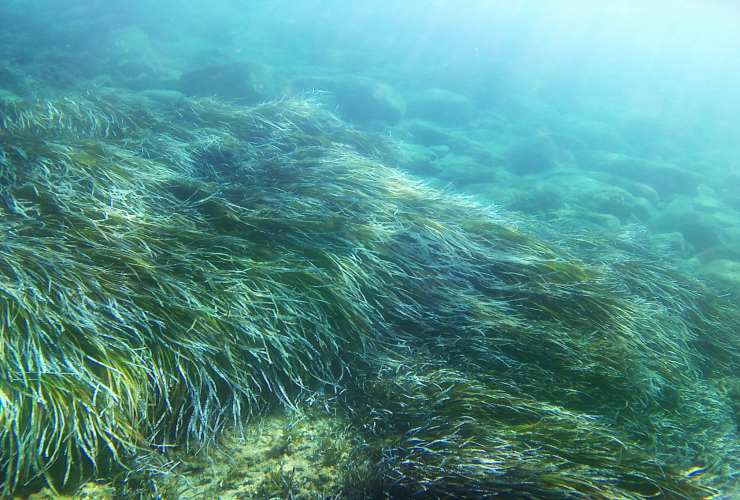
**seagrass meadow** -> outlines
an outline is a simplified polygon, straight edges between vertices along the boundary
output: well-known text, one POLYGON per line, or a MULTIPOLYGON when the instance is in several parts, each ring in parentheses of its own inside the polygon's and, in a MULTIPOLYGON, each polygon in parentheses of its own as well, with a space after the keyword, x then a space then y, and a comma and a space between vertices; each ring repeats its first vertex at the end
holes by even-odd
MULTIPOLYGON (((187 462, 208 453, 215 461, 230 438, 256 447, 273 415, 302 415, 300 424, 285 424, 285 444, 267 444, 264 459, 275 464, 300 442, 314 447, 307 469, 330 466, 336 482, 310 482, 277 465, 250 495, 256 498, 526 498, 702 498, 737 493, 740 317, 737 301, 669 268, 635 240, 580 235, 555 239, 534 223, 431 187, 394 168, 394 145, 353 129, 308 99, 281 100, 249 107, 208 99, 158 101, 122 91, 98 90, 49 99, 2 101, 0 128, 0 478, 3 496, 26 495, 42 489, 71 493, 91 481, 104 482, 122 497, 198 498, 187 462)), ((225 498, 258 463, 249 462, 242 477, 236 470, 200 498, 225 498)))

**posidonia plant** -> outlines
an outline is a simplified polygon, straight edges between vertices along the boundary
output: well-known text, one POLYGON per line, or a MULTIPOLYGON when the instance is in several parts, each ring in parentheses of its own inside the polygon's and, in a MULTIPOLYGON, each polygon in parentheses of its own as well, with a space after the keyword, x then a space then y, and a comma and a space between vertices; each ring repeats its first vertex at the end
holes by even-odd
POLYGON ((514 217, 434 189, 387 165, 388 146, 351 129, 307 100, 277 101, 250 108, 205 99, 164 105, 126 95, 102 92, 50 101, 3 104, 0 126, 0 467, 5 494, 45 483, 56 489, 73 488, 86 478, 114 474, 159 454, 184 452, 214 439, 225 427, 245 425, 263 409, 297 404, 311 393, 350 417, 376 463, 360 488, 379 488, 397 495, 479 498, 492 495, 593 498, 696 497, 730 487, 737 464, 738 310, 731 301, 629 249, 620 251, 596 241, 577 247, 545 242, 518 228, 514 217))

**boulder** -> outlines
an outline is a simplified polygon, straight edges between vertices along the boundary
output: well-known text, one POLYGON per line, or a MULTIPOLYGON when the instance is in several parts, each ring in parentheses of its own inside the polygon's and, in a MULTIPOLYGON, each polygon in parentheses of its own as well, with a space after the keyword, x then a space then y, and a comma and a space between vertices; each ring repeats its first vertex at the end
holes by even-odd
POLYGON ((463 124, 471 119, 475 115, 475 110, 471 101, 466 96, 442 89, 428 89, 417 93, 409 98, 408 107, 408 115, 424 119, 448 126, 457 126, 463 124))
POLYGON ((708 278, 726 285, 740 288, 740 260, 726 259, 716 259, 703 266, 702 271, 704 275, 708 278))
POLYGON ((387 84, 370 78, 359 77, 341 79, 334 86, 335 97, 341 114, 351 121, 363 123, 378 121, 389 124, 394 124, 400 121, 406 113, 406 104, 404 99, 394 88, 387 84))
POLYGON ((679 194, 694 194, 702 181, 702 175, 685 168, 666 162, 635 157, 614 153, 597 153, 590 158, 591 168, 607 172, 614 175, 618 175, 639 183, 649 185, 663 197, 673 196, 679 194))
POLYGON ((266 86, 261 74, 262 70, 256 66, 246 63, 239 62, 202 67, 183 73, 179 80, 178 86, 180 91, 189 96, 209 97, 214 96, 246 103, 255 103, 267 98, 266 86))
POLYGON ((650 205, 648 201, 643 198, 637 197, 625 190, 615 186, 608 186, 591 193, 583 200, 584 205, 596 212, 616 216, 623 222, 627 222, 637 220, 643 221, 649 218, 650 214, 650 205))
POLYGON ((484 163, 490 163, 495 159, 486 145, 471 140, 458 132, 450 130, 428 121, 416 119, 408 119, 399 124, 394 130, 394 135, 404 141, 437 149, 439 151, 444 151, 472 157, 477 161, 484 163))
POLYGON ((453 185, 460 186, 465 186, 473 184, 485 184, 493 181, 495 177, 495 170, 492 165, 480 162, 477 158, 467 155, 450 153, 436 162, 440 167, 439 178, 453 185))
POLYGON ((651 221, 650 226, 657 232, 680 232, 691 246, 698 252, 706 251, 720 244, 722 240, 722 234, 721 227, 713 217, 704 212, 696 211, 691 204, 684 199, 678 199, 665 207, 661 214, 656 217, 651 221))
POLYGON ((683 258, 689 257, 690 252, 690 248, 683 234, 679 232, 669 232, 665 233, 650 234, 649 237, 651 246, 666 255, 674 255, 683 258))
POLYGON ((434 177, 438 175, 440 167, 437 162, 439 157, 433 149, 424 146, 402 142, 399 145, 399 166, 404 169, 416 174, 427 177, 434 177))
POLYGON ((693 205, 696 210, 708 213, 716 213, 721 211, 723 207, 721 199, 718 196, 716 191, 712 188, 703 184, 697 187, 697 192, 693 199, 693 205))
POLYGON ((356 123, 365 124, 376 122, 392 125, 398 123, 406 114, 406 102, 399 92, 391 86, 383 82, 367 77, 314 77, 308 76, 295 79, 290 83, 290 92, 294 93, 309 92, 322 92, 330 94, 323 99, 337 109, 343 118, 356 123))
POLYGON ((0 88, 10 95, 26 95, 29 90, 29 83, 27 78, 19 71, 14 68, 6 66, 0 66, 0 88))
POLYGON ((511 147, 507 155, 509 169, 513 172, 519 175, 524 175, 537 174, 551 169, 557 166, 558 149, 555 143, 549 135, 545 134, 538 134, 525 139, 511 147))
POLYGON ((515 195, 507 205, 507 208, 527 213, 538 214, 546 213, 560 210, 564 205, 564 200, 563 193, 559 190, 551 186, 544 184, 545 185, 536 186, 532 189, 522 190, 515 195))
POLYGON ((740 165, 735 169, 738 171, 726 175, 721 181, 718 187, 717 192, 718 197, 722 199, 726 203, 735 209, 740 211, 740 165))
POLYGON ((21 101, 21 97, 20 97, 14 93, 4 89, 0 87, 0 103, 9 103, 21 101))
POLYGON ((139 92, 139 95, 146 98, 161 104, 173 105, 180 104, 185 98, 184 94, 176 90, 156 89, 149 89, 139 92))
POLYGON ((396 129, 397 133, 406 141, 425 146, 432 146, 445 145, 455 150, 461 139, 449 131, 448 131, 434 124, 421 120, 404 120, 404 122, 396 129))

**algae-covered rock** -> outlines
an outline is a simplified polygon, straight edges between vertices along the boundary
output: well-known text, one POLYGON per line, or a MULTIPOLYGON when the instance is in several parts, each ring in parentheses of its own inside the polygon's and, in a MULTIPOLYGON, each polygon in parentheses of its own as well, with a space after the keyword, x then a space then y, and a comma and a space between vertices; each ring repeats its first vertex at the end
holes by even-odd
POLYGON ((692 203, 695 210, 707 213, 712 213, 712 214, 720 212, 724 207, 721 199, 715 190, 706 185, 700 185, 697 189, 697 193, 693 198, 692 203))
POLYGON ((598 153, 591 156, 588 167, 624 177, 650 186, 664 197, 683 194, 693 194, 702 181, 702 176, 694 171, 668 162, 634 157, 615 153, 598 153))
POLYGON ((612 215, 617 217, 623 221, 646 221, 650 215, 650 206, 646 199, 636 197, 625 190, 617 187, 612 186, 591 193, 584 201, 585 206, 597 212, 612 215))
POLYGON ((397 132, 405 139, 411 142, 422 145, 429 146, 445 145, 454 150, 460 143, 460 138, 450 131, 428 122, 421 120, 406 120, 397 128, 397 132))
POLYGON ((180 457, 181 462, 167 474, 153 481, 151 487, 163 498, 217 498, 225 500, 251 498, 337 498, 350 489, 350 485, 346 484, 348 470, 353 467, 365 467, 369 458, 361 455, 359 435, 349 432, 348 421, 316 412, 308 413, 293 411, 283 414, 275 414, 261 417, 249 427, 240 431, 233 429, 225 433, 215 449, 180 457))
POLYGON ((650 239, 652 244, 666 255, 677 255, 681 257, 685 257, 689 255, 691 249, 682 232, 666 232, 664 233, 660 233, 652 234, 650 239))
POLYGON ((564 204, 563 194, 559 189, 546 185, 539 185, 531 189, 517 193, 507 205, 508 208, 521 211, 528 213, 545 213, 555 211, 561 209, 564 204))
POLYGON ((444 181, 457 186, 465 186, 478 183, 490 183, 496 178, 496 172, 492 165, 479 161, 475 158, 467 155, 449 154, 437 160, 438 172, 437 177, 444 181))
POLYGON ((443 89, 426 89, 412 94, 408 100, 408 116, 417 117, 444 125, 459 126, 470 120, 475 115, 475 110, 471 101, 466 97, 460 94, 443 89))
POLYGON ((82 485, 78 490, 73 493, 67 494, 61 494, 53 491, 49 488, 45 488, 40 491, 27 496, 25 500, 114 500, 117 496, 116 488, 110 484, 90 482, 82 485))
POLYGON ((257 65, 240 62, 220 64, 193 69, 185 73, 179 78, 178 89, 188 96, 199 96, 204 97, 217 96, 228 99, 237 100, 242 103, 255 103, 267 98, 269 90, 266 85, 265 68, 257 65))
POLYGON ((702 268, 702 272, 709 278, 725 285, 729 285, 740 289, 740 260, 722 259, 717 259, 705 264, 702 268))
POLYGON ((334 87, 337 102, 341 114, 349 120, 364 123, 378 121, 389 124, 397 123, 406 114, 406 102, 399 92, 387 83, 368 78, 358 77, 340 79, 334 87))
POLYGON ((154 89, 150 89, 139 92, 139 95, 158 102, 164 104, 176 105, 182 102, 184 98, 184 94, 176 90, 154 89))
POLYGON ((731 173, 725 176, 719 184, 717 189, 718 193, 717 193, 720 198, 731 207, 738 211, 740 211, 740 191, 740 168, 737 168, 738 173, 731 173))
POLYGON ((0 90, 13 94, 17 94, 24 95, 28 93, 29 87, 29 83, 24 75, 17 69, 13 67, 4 65, 0 65, 0 90))
POLYGON ((715 218, 705 212, 695 210, 690 200, 682 199, 676 199, 662 210, 649 224, 658 232, 672 232, 677 231, 682 233, 687 242, 691 244, 696 251, 704 251, 721 243, 722 239, 721 227, 715 218))
POLYGON ((293 80, 292 85, 294 91, 325 91, 329 93, 332 103, 337 109, 341 116, 349 121, 366 125, 376 123, 391 125, 396 124, 405 116, 407 107, 405 99, 396 89, 387 83, 368 77, 338 76, 336 77, 304 77, 293 80))
POLYGON ((538 174, 557 167, 558 161, 558 149, 556 144, 550 136, 546 134, 538 134, 522 140, 518 143, 511 147, 507 154, 508 166, 511 171, 519 175, 523 175, 538 174))
POLYGON ((472 140, 458 131, 440 126, 424 120, 408 119, 402 121, 394 130, 394 135, 406 142, 422 145, 431 148, 445 148, 447 152, 472 157, 477 161, 489 163, 494 160, 494 156, 485 145, 472 140))
POLYGON ((14 93, 0 87, 0 103, 12 103, 22 101, 22 98, 14 93))
POLYGON ((438 176, 441 172, 441 167, 437 160, 447 155, 441 155, 436 152, 433 147, 426 147, 414 144, 405 143, 401 143, 399 147, 399 166, 409 171, 428 178, 438 176))

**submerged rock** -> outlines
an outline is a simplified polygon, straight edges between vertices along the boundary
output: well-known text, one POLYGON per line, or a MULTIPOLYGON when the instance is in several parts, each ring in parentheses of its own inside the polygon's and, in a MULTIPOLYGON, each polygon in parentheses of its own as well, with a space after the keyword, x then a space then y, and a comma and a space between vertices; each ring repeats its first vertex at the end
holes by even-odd
POLYGON ((506 206, 511 209, 534 214, 551 212, 559 210, 564 207, 564 196, 562 191, 552 186, 544 185, 539 185, 531 189, 520 191, 515 194, 506 206))
POLYGON ((614 175, 622 176, 637 182, 652 186, 663 198, 680 194, 693 194, 702 181, 702 176, 696 172, 683 168, 671 163, 632 157, 625 155, 613 153, 599 153, 592 156, 586 167, 604 171, 614 175))
POLYGON ((184 94, 176 90, 154 89, 150 89, 139 92, 141 96, 158 102, 162 104, 176 105, 184 102, 185 97, 184 94))
POLYGON ((396 124, 405 116, 407 107, 404 98, 397 90, 387 83, 368 77, 307 77, 294 80, 292 84, 294 91, 328 91, 333 104, 341 116, 350 121, 363 124, 369 124, 377 122, 389 125, 396 124))
POLYGON ((634 196, 627 191, 618 187, 614 186, 598 190, 589 194, 583 201, 586 207, 600 213, 613 215, 619 218, 622 222, 641 221, 647 220, 651 214, 650 205, 645 199, 634 196))
POLYGON ((408 100, 408 115, 432 121, 441 124, 449 126, 460 126, 471 119, 476 113, 471 101, 467 97, 444 89, 428 89, 412 94, 408 100))
POLYGON ((14 93, 4 89, 0 87, 0 103, 14 103, 21 102, 22 98, 14 93))
POLYGON ((507 156, 508 166, 511 171, 519 175, 525 175, 538 174, 556 167, 558 163, 558 150, 557 146, 551 137, 546 134, 538 134, 521 141, 509 149, 507 156))
POLYGON ((180 91, 189 96, 209 97, 216 96, 245 103, 255 103, 265 99, 268 94, 262 68, 248 63, 236 62, 237 63, 222 64, 198 68, 184 73, 180 78, 178 85, 180 91))
POLYGON ((460 132, 442 127, 433 123, 417 119, 405 119, 394 130, 394 135, 406 142, 426 146, 437 151, 445 151, 445 155, 450 152, 459 155, 472 157, 479 162, 487 164, 493 161, 493 155, 484 145, 471 140, 460 132))
POLYGON ((4 66, 0 64, 0 91, 9 95, 13 95, 24 96, 29 94, 32 87, 32 83, 29 78, 16 68, 9 66, 4 66))
POLYGON ((457 149, 460 143, 460 139, 452 132, 429 122, 421 120, 403 120, 405 121, 394 130, 406 140, 413 143, 428 146, 446 145, 452 149, 457 149))
POLYGON ((473 184, 489 183, 493 181, 496 175, 495 170, 492 165, 481 162, 472 156, 459 154, 448 154, 438 160, 439 170, 438 177, 443 180, 455 186, 465 186, 473 184))
POLYGON ((740 212, 740 165, 737 168, 738 173, 730 173, 723 178, 717 187, 718 195, 724 202, 735 210, 740 212))
POLYGON ((676 200, 663 209, 650 223, 651 227, 658 232, 680 232, 691 246, 697 251, 705 251, 721 243, 722 229, 715 219, 705 212, 696 211, 691 204, 683 200, 676 200))
POLYGON ((702 272, 709 278, 723 284, 736 287, 740 290, 740 260, 722 259, 717 259, 709 262, 702 267, 702 272))
POLYGON ((363 123, 377 121, 393 125, 402 119, 406 112, 406 103, 400 93, 388 84, 370 78, 354 77, 339 80, 334 87, 336 98, 340 113, 349 120, 363 123))
POLYGON ((427 147, 419 145, 406 143, 399 144, 399 165, 403 168, 411 172, 427 177, 435 177, 439 175, 441 166, 436 162, 442 157, 431 147, 427 147))

